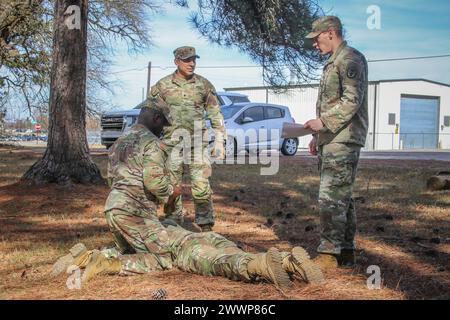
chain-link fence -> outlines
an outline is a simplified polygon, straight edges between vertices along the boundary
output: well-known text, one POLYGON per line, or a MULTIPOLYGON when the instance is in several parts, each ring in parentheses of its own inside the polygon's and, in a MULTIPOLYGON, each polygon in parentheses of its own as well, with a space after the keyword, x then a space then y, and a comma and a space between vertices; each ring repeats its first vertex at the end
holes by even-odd
MULTIPOLYGON (((367 136, 365 149, 368 150, 438 150, 445 149, 450 150, 450 133, 431 133, 427 132, 413 133, 395 133, 377 133, 376 134, 370 133, 367 136)), ((299 137, 299 149, 308 149, 308 145, 312 138, 311 136, 299 137)))
MULTIPOLYGON (((46 144, 48 137, 46 132, 42 132, 38 134, 29 130, 16 130, 12 131, 6 131, 0 132, 0 143, 11 144, 28 144, 32 143, 39 144, 46 144)), ((89 145, 101 145, 101 140, 100 131, 87 131, 87 139, 89 145)))
POLYGON ((376 133, 374 136, 373 133, 369 133, 367 138, 366 149, 371 150, 431 150, 450 149, 450 133, 423 132, 399 133, 394 133, 376 133))

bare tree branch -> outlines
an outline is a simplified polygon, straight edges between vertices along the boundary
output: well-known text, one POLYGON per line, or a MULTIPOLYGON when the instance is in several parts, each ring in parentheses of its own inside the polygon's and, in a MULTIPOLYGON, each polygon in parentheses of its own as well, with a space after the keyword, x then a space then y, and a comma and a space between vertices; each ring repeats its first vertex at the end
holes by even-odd
MULTIPOLYGON (((193 12, 190 19, 194 27, 210 42, 226 47, 233 47, 237 48, 263 67, 263 79, 268 84, 280 88, 288 84, 307 82, 315 80, 314 71, 322 60, 319 54, 312 50, 305 41, 305 36, 310 30, 313 21, 324 13, 315 1, 309 0, 198 0, 198 12, 193 12)), ((180 5, 184 6, 184 0, 180 5)))
MULTIPOLYGON (((47 108, 49 97, 48 93, 52 48, 53 26, 53 1, 49 0, 0 0, 0 96, 2 100, 7 100, 23 98, 27 107, 38 108, 47 108)), ((114 49, 118 43, 125 43, 130 53, 141 53, 152 45, 149 24, 151 20, 149 15, 161 9, 154 0, 112 1, 108 0, 89 0, 88 40, 88 73, 87 97, 88 113, 93 114, 106 108, 110 103, 105 97, 111 100, 114 92, 113 88, 116 83, 110 80, 110 67, 113 63, 114 49)))

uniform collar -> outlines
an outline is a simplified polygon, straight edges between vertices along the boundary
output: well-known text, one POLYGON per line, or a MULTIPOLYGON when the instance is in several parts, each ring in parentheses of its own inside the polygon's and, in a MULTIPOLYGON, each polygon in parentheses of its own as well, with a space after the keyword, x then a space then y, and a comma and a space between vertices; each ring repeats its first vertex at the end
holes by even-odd
POLYGON ((142 130, 149 131, 144 125, 138 123, 134 124, 131 128, 131 130, 136 131, 140 131, 142 130))
POLYGON ((188 80, 185 80, 180 77, 176 76, 176 70, 172 75, 172 82, 180 86, 183 84, 188 83, 195 83, 197 77, 195 73, 192 78, 188 80))
POLYGON ((327 62, 327 65, 333 63, 342 51, 347 45, 347 42, 345 41, 343 41, 333 54, 329 59, 327 62))

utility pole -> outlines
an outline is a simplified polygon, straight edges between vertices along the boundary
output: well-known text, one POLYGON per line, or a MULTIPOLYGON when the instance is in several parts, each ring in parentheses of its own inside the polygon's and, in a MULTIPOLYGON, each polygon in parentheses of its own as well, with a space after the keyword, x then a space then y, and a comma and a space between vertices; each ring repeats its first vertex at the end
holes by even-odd
POLYGON ((151 60, 148 65, 148 72, 147 87, 147 98, 148 96, 148 95, 150 91, 151 74, 151 70, 152 66, 151 60))

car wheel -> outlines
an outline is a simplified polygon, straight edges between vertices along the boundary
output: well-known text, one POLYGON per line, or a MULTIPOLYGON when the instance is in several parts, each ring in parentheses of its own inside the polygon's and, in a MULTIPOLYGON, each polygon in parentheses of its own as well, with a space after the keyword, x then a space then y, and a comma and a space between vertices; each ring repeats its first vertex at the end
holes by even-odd
POLYGON ((298 145, 298 140, 295 138, 289 138, 284 140, 282 145, 281 150, 282 154, 286 156, 293 156, 297 153, 298 145))
POLYGON ((232 158, 236 159, 237 157, 237 144, 236 140, 232 137, 228 137, 226 142, 225 149, 225 158, 232 158))

